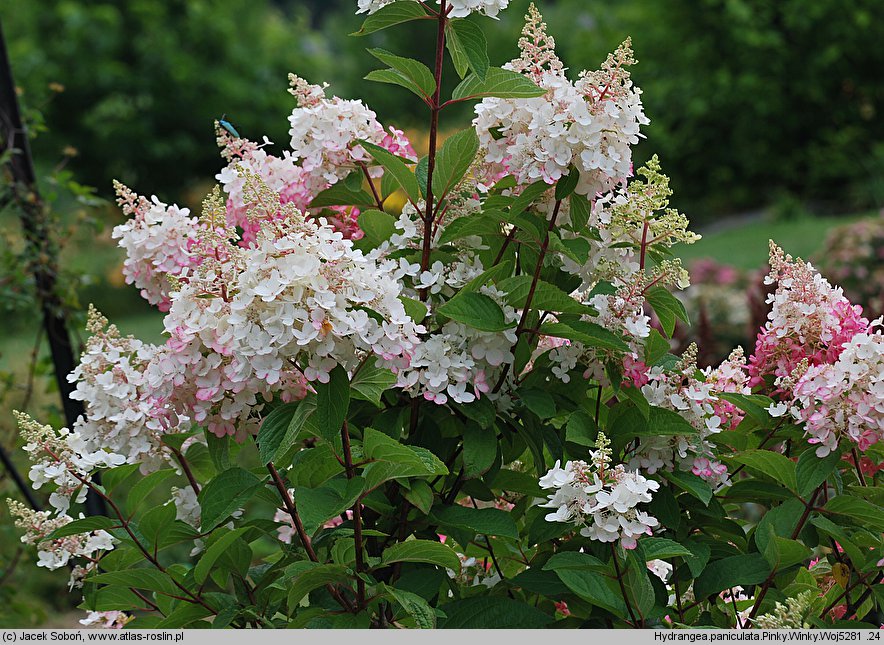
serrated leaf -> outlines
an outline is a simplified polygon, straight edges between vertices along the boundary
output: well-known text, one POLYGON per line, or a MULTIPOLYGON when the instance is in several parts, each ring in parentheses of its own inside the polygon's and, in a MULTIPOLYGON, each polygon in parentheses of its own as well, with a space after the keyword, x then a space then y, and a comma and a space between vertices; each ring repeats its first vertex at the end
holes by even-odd
POLYGON ((793 491, 797 489, 796 472, 796 464, 784 455, 767 450, 748 450, 732 459, 750 469, 768 476, 774 479, 793 491))
POLYGON ((383 551, 381 563, 385 565, 395 562, 420 562, 433 564, 459 573, 461 567, 460 560, 456 552, 449 547, 439 542, 415 539, 394 544, 383 551))
POLYGON ((126 509, 132 514, 144 499, 163 482, 174 474, 174 471, 170 469, 163 469, 150 474, 140 479, 132 486, 126 499, 126 509))
POLYGON ((334 564, 325 564, 305 563, 313 566, 306 567, 291 579, 286 581, 289 588, 288 597, 288 606, 290 613, 307 594, 316 589, 325 585, 345 581, 347 577, 347 569, 344 565, 334 564))
POLYGON ((403 609, 410 616, 415 620, 415 625, 420 629, 434 629, 436 626, 436 614, 424 598, 415 593, 395 588, 388 585, 382 585, 382 587, 388 595, 394 599, 403 609))
MULTIPOLYGON (((582 304, 553 284, 538 280, 535 285, 531 306, 534 310, 561 313, 586 314, 592 315, 598 313, 593 307, 582 304)), ((531 276, 521 275, 506 279, 498 285, 501 290, 507 292, 507 302, 516 309, 523 309, 533 281, 531 276)))
POLYGON ((524 76, 512 71, 493 67, 488 69, 484 81, 472 74, 462 81, 454 90, 452 94, 452 100, 466 100, 487 97, 512 98, 531 98, 545 95, 546 91, 524 76))
POLYGON ((828 513, 848 517, 859 525, 872 529, 879 532, 884 532, 884 509, 868 501, 847 495, 839 495, 829 500, 823 509, 828 513))
POLYGON ((395 225, 395 219, 387 213, 374 209, 369 209, 362 212, 357 219, 360 228, 363 232, 364 236, 359 242, 372 248, 375 248, 385 241, 387 241, 396 230, 395 225))
POLYGON ((819 486, 824 483, 837 466, 841 459, 841 454, 838 450, 829 453, 826 457, 820 458, 816 456, 815 450, 809 449, 799 456, 796 470, 797 490, 800 497, 808 497, 819 486))
POLYGON ((499 234, 501 230, 500 225, 501 217, 484 213, 483 214, 463 216, 453 220, 445 226, 439 239, 439 245, 444 245, 462 238, 475 235, 479 236, 493 234, 499 234))
POLYGON ((624 341, 615 334, 595 323, 584 321, 572 321, 567 324, 559 322, 543 324, 538 331, 542 335, 556 337, 580 342, 588 346, 619 351, 628 351, 628 347, 624 341))
POLYGON ((299 403, 286 403, 275 408, 263 419, 256 439, 262 464, 266 464, 272 461, 285 436, 295 411, 299 403))
POLYGON ((332 444, 339 436, 348 411, 350 395, 350 385, 346 370, 338 364, 329 374, 329 381, 325 383, 317 381, 312 384, 316 392, 316 410, 315 414, 318 427, 322 436, 332 444))
POLYGON ((491 332, 502 331, 516 325, 507 321, 501 308, 495 301, 488 296, 473 292, 461 292, 437 309, 438 313, 446 317, 479 330, 491 332))
POLYGON ((666 289, 662 287, 653 287, 645 293, 646 300, 653 308, 659 319, 664 330, 670 338, 673 334, 677 318, 681 320, 685 323, 689 325, 689 319, 683 304, 671 293, 666 289))
POLYGON ((100 530, 107 530, 120 525, 117 522, 106 516, 95 516, 74 520, 62 526, 43 538, 46 541, 51 541, 70 536, 100 530))
POLYGON ((262 482, 253 474, 238 467, 234 467, 219 474, 202 488, 198 497, 201 510, 201 530, 205 532, 212 529, 223 521, 232 513, 245 504, 252 496, 255 490, 261 486, 262 482))
POLYGON ((676 557, 693 557, 692 551, 678 542, 666 538, 650 537, 643 537, 640 542, 646 560, 661 559, 676 557))
POLYGON ((434 501, 434 494, 432 488, 423 480, 417 479, 410 482, 410 488, 404 491, 405 498, 413 505, 425 514, 429 513, 434 501))
POLYGON ((236 539, 249 530, 246 526, 233 530, 224 532, 212 541, 206 550, 202 555, 194 568, 194 578, 198 584, 202 585, 206 580, 210 571, 218 560, 236 539))
MULTIPOLYGON (((465 60, 468 67, 475 74, 479 81, 485 81, 490 64, 487 48, 487 41, 484 34, 478 25, 468 20, 460 19, 454 19, 448 23, 449 48, 454 59, 456 50, 457 57, 465 60)), ((464 75, 459 72, 460 77, 464 75)))
POLYGON ((395 55, 383 49, 369 49, 368 52, 373 56, 390 67, 392 72, 399 75, 404 82, 399 84, 411 90, 423 98, 429 100, 435 92, 436 83, 432 73, 427 66, 416 60, 395 55))
POLYGON ((515 524, 510 514, 499 509, 491 508, 482 508, 478 509, 459 506, 448 506, 432 510, 432 516, 443 526, 481 534, 518 539, 518 532, 515 524))
POLYGON ((713 492, 710 485, 697 476, 692 474, 679 471, 660 471, 660 474, 666 479, 670 481, 678 487, 700 500, 704 505, 708 505, 713 496, 713 492))
POLYGON ((478 137, 473 129, 469 128, 447 138, 438 152, 432 182, 433 194, 440 200, 459 183, 473 162, 479 147, 478 137))
POLYGON ((483 428, 474 423, 468 423, 464 429, 463 446, 463 454, 464 474, 467 479, 473 479, 480 476, 489 470, 494 463, 498 452, 498 446, 496 433, 490 429, 483 428))
POLYGON ((295 489, 295 501, 304 526, 308 534, 313 534, 324 522, 339 515, 352 506, 364 490, 365 481, 361 476, 346 480, 340 479, 334 479, 319 487, 314 489, 303 487, 295 489))
POLYGON ((360 143, 382 167, 392 175, 408 196, 413 203, 417 203, 420 199, 420 192, 417 179, 413 173, 408 167, 403 160, 381 147, 366 141, 360 139, 360 143))
POLYGON ((316 195, 310 203, 310 207, 314 209, 325 207, 350 205, 361 206, 375 206, 375 201, 373 197, 362 189, 352 189, 347 186, 345 182, 339 182, 316 195))
POLYGON ((758 553, 732 556, 709 563, 706 568, 694 582, 694 594, 698 599, 707 597, 711 595, 736 586, 749 587, 763 582, 770 573, 771 568, 762 555, 758 553))
POLYGON ((664 356, 670 352, 671 348, 669 343, 658 330, 652 328, 649 335, 644 344, 644 361, 647 366, 655 366, 664 356))
POLYGON ((167 594, 174 594, 180 591, 169 576, 155 569, 138 568, 121 571, 106 572, 86 577, 84 581, 88 583, 123 586, 129 588, 135 588, 167 594))
POLYGON ((426 13, 420 4, 407 0, 393 3, 382 7, 367 17, 359 31, 352 33, 353 36, 364 36, 394 25, 427 17, 426 13))
POLYGON ((377 361, 370 358, 367 364, 356 374, 351 384, 353 397, 373 402, 377 407, 381 407, 381 395, 387 390, 394 386, 397 380, 396 376, 388 369, 376 365, 377 361))
POLYGON ((527 389, 519 389, 518 395, 524 405, 542 420, 552 418, 556 413, 556 404, 551 394, 544 390, 533 388, 527 389))
POLYGON ((504 597, 496 596, 478 596, 446 603, 442 606, 447 617, 441 627, 445 629, 477 629, 481 628, 502 629, 532 629, 543 628, 553 621, 553 617, 528 604, 504 597))

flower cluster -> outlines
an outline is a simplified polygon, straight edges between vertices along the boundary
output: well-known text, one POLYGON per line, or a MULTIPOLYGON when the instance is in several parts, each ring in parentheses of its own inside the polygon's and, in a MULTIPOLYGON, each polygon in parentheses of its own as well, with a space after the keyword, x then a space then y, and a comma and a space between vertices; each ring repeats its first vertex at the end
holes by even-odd
POLYGON ((72 518, 63 514, 53 517, 49 511, 34 511, 15 500, 7 499, 10 512, 15 519, 15 526, 23 532, 20 542, 38 547, 38 566, 53 570, 67 566, 72 558, 81 557, 88 559, 86 568, 78 567, 73 570, 72 586, 78 586, 80 581, 87 571, 94 568, 95 555, 99 552, 112 550, 117 542, 108 532, 101 530, 77 534, 50 540, 45 539, 53 532, 71 522, 72 518))
MULTIPOLYGON (((467 16, 471 13, 480 13, 492 17, 497 17, 498 13, 507 8, 510 0, 447 0, 446 7, 449 12, 448 15, 453 18, 462 18, 467 16)), ((358 13, 373 13, 395 1, 396 0, 358 0, 358 13)), ((437 0, 437 4, 442 4, 442 0, 437 0)))
POLYGON ((72 501, 80 503, 85 500, 87 483, 90 479, 92 472, 98 468, 112 468, 125 463, 125 457, 100 448, 93 449, 78 432, 63 428, 57 433, 50 426, 39 424, 26 414, 14 410, 21 437, 26 441, 24 448, 33 463, 28 474, 36 490, 49 482, 56 486, 49 499, 51 505, 61 513, 66 513, 72 501))
POLYGON ((568 174, 572 165, 580 172, 577 193, 591 196, 605 191, 627 178, 632 173, 632 156, 630 145, 638 143, 640 126, 649 123, 643 112, 639 89, 634 87, 626 67, 635 63, 628 39, 609 57, 598 72, 582 72, 577 82, 571 82, 565 75, 563 66, 554 53, 554 41, 547 33, 541 16, 532 3, 520 43, 522 56, 509 64, 509 68, 525 74, 547 92, 537 98, 485 98, 475 107, 476 117, 473 123, 485 152, 485 161, 490 164, 500 164, 523 185, 539 180, 552 184, 568 174))
POLYGON ((865 451, 873 444, 884 440, 884 335, 877 331, 856 334, 849 342, 844 344, 839 358, 831 364, 809 366, 796 382, 793 391, 795 399, 792 412, 796 419, 803 421, 811 444, 818 444, 816 454, 822 458, 838 447, 839 440, 846 439, 855 443, 859 451, 865 451))
MULTIPOLYGON (((371 261, 323 221, 312 222, 291 206, 286 209, 286 219, 263 222, 254 244, 245 249, 228 245, 221 255, 216 251, 182 277, 164 324, 171 338, 147 368, 147 378, 155 396, 220 436, 256 430, 259 422, 251 413, 260 410, 258 397, 268 400, 277 395, 289 400, 304 396, 304 380, 327 382, 330 370, 338 363, 351 370, 373 354, 388 362, 410 353, 418 342, 417 335, 425 330, 409 318, 399 297, 401 290, 385 265, 371 261)), ((224 211, 217 194, 206 202, 203 218, 208 232, 224 211)), ((256 192, 274 193, 253 174, 248 179, 257 183, 256 192)), ((218 248, 212 240, 204 239, 207 249, 218 248)))
POLYGON ((138 195, 116 180, 113 184, 117 194, 117 201, 126 215, 132 218, 126 222, 113 228, 112 236, 126 252, 126 259, 123 266, 123 274, 127 283, 136 286, 147 301, 162 311, 167 311, 170 305, 168 276, 177 276, 187 267, 192 266, 194 260, 188 252, 189 247, 196 235, 197 220, 189 215, 189 209, 164 204, 154 197, 152 202, 138 195))
POLYGON ((771 271, 764 282, 769 285, 776 285, 775 291, 767 299, 772 306, 766 325, 758 334, 754 353, 750 359, 749 370, 752 386, 762 383, 765 376, 789 377, 804 359, 812 366, 836 362, 844 346, 854 335, 869 330, 869 321, 862 316, 862 308, 849 302, 839 287, 834 287, 809 264, 791 258, 771 241, 770 258, 771 271))
POLYGON ((147 367, 157 354, 158 348, 131 337, 122 337, 114 325, 108 326, 108 321, 90 305, 87 328, 91 335, 80 358, 80 363, 67 378, 77 386, 70 398, 85 402, 86 415, 78 420, 74 427, 80 438, 90 450, 102 449, 124 456, 127 463, 140 463, 143 471, 157 468, 169 457, 168 450, 162 443, 162 435, 188 431, 190 426, 188 417, 177 414, 154 398, 146 380, 147 367))
POLYGON ((134 618, 121 611, 89 611, 86 618, 80 620, 79 623, 87 627, 103 629, 121 629, 134 618))
POLYGON ((672 470, 679 467, 715 484, 728 484, 727 467, 717 459, 709 437, 721 431, 722 419, 716 413, 715 405, 719 403, 714 391, 715 386, 721 387, 722 383, 709 380, 700 380, 695 377, 696 367, 689 350, 686 359, 670 373, 658 367, 652 368, 648 376, 649 380, 640 390, 651 405, 675 411, 696 429, 696 434, 643 438, 629 463, 630 467, 641 468, 652 474, 660 469, 672 470))
POLYGON ((754 619, 753 626, 759 629, 808 629, 813 625, 808 619, 808 615, 811 611, 818 594, 811 590, 805 590, 795 597, 787 597, 785 605, 776 601, 774 609, 771 613, 760 615, 754 619))
POLYGON ((557 509, 546 516, 547 521, 574 523, 581 527, 580 535, 603 542, 613 542, 618 540, 625 549, 635 548, 637 538, 643 535, 651 535, 653 527, 659 525, 656 518, 639 509, 638 505, 652 501, 652 492, 659 489, 659 483, 647 479, 636 471, 627 470, 623 465, 611 466, 611 452, 606 436, 600 432, 596 441, 597 449, 591 452, 591 462, 568 461, 562 469, 559 462, 540 479, 540 486, 545 489, 555 489, 543 507, 557 509))

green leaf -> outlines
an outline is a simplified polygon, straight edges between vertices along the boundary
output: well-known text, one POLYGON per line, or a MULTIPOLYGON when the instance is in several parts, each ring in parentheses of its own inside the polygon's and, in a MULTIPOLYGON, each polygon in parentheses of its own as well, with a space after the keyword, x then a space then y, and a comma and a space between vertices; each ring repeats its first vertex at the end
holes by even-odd
POLYGON ((493 430, 483 428, 474 423, 468 423, 464 429, 463 444, 463 452, 464 474, 467 479, 474 479, 488 471, 494 463, 497 456, 498 446, 496 434, 493 430))
POLYGON ((423 468, 424 464, 416 453, 409 447, 372 428, 366 428, 363 434, 363 454, 366 459, 411 465, 423 468))
POLYGON ((823 516, 818 516, 811 518, 810 523, 816 527, 822 533, 837 541, 852 562, 855 568, 862 567, 866 559, 864 552, 857 546, 855 545, 845 529, 823 516))
POLYGON ((777 536, 772 525, 766 525, 765 529, 768 533, 768 538, 762 555, 773 570, 781 570, 804 561, 812 555, 812 551, 807 547, 798 541, 777 536))
MULTIPOLYGON (((559 313, 588 314, 592 315, 599 313, 593 308, 579 302, 556 286, 538 279, 532 298, 531 307, 538 311, 547 311, 559 313)), ((523 309, 532 283, 532 276, 522 275, 503 280, 498 286, 501 290, 507 292, 507 302, 517 309, 523 309)))
POLYGON ((685 541, 685 545, 691 552, 691 556, 685 556, 685 560, 687 564, 692 576, 696 578, 703 572, 711 556, 711 547, 707 544, 691 538, 685 541))
POLYGON ((404 296, 400 296, 399 299, 402 303, 408 316, 417 324, 422 322, 426 317, 428 313, 428 308, 423 302, 410 298, 404 296))
POLYGON ((275 458, 278 458, 286 453, 298 440, 304 427, 313 429, 314 423, 313 415, 316 410, 316 396, 311 393, 301 400, 295 410, 288 427, 285 435, 277 450, 275 458))
POLYGON ((560 201, 565 199, 573 193, 579 181, 580 173, 573 165, 570 166, 568 175, 561 177, 555 187, 555 199, 560 201))
POLYGON ((265 465, 272 461, 286 434, 292 418, 299 403, 286 403, 275 408, 264 418, 258 432, 257 441, 261 463, 265 465))
POLYGON ((170 525, 175 521, 176 515, 176 509, 174 504, 156 505, 146 512, 138 521, 138 529, 151 546, 158 544, 163 533, 169 530, 170 525))
POLYGON ((233 512, 245 504, 262 484, 261 480, 253 474, 238 467, 234 467, 219 474, 203 487, 198 497, 201 509, 201 529, 204 533, 214 528, 223 521, 233 512))
POLYGON ((773 404, 773 400, 766 396, 754 394, 748 395, 733 393, 718 393, 718 397, 733 404, 757 422, 763 426, 767 425, 771 422, 771 418, 766 408, 773 404))
POLYGON ((655 366, 664 356, 670 352, 670 343, 662 335, 658 330, 651 328, 649 337, 645 340, 644 349, 644 361, 647 366, 655 366))
POLYGON ((181 592, 169 576, 155 569, 138 568, 119 571, 108 572, 86 577, 84 582, 99 584, 121 586, 159 592, 165 594, 174 594, 181 592))
POLYGON ((358 206, 376 206, 375 201, 373 197, 362 189, 351 189, 343 180, 321 192, 311 201, 310 207, 314 209, 331 206, 355 205, 358 206))
POLYGON ((667 335, 671 337, 674 331, 676 319, 681 319, 684 323, 689 324, 689 319, 683 304, 671 293, 666 289, 662 287, 653 287, 646 292, 645 296, 648 303, 652 306, 660 321, 663 328, 667 335))
POLYGON ((320 564, 308 563, 312 566, 301 571, 291 579, 285 582, 289 589, 288 598, 288 607, 290 613, 307 594, 316 589, 325 585, 345 581, 347 577, 347 569, 344 565, 334 564, 320 564))
POLYGON ((365 481, 362 477, 355 477, 347 480, 341 479, 332 480, 324 485, 314 489, 300 487, 295 490, 295 501, 305 529, 309 534, 313 534, 320 526, 328 520, 339 515, 354 505, 364 489, 365 481))
POLYGON ((317 405, 315 413, 319 431, 324 438, 331 443, 339 436, 348 411, 350 394, 350 384, 346 370, 338 364, 330 373, 328 383, 322 383, 318 381, 313 383, 316 394, 317 405))
POLYGON ((774 479, 794 492, 797 488, 796 471, 795 463, 783 455, 769 450, 750 450, 742 453, 732 459, 737 462, 744 465, 751 470, 761 473, 774 479))
POLYGON ((520 389, 517 394, 525 406, 542 420, 548 419, 554 417, 556 413, 556 404, 551 394, 544 390, 538 389, 520 389))
POLYGON ((515 323, 507 322, 503 311, 497 303, 487 295, 471 292, 461 292, 437 309, 438 313, 446 317, 479 330, 491 332, 501 331, 513 327, 515 323))
POLYGON ((364 244, 371 248, 375 248, 390 238, 396 230, 395 225, 395 218, 385 212, 374 209, 370 209, 362 212, 357 219, 360 228, 363 232, 364 236, 359 242, 364 244))
POLYGON ((356 375, 351 384, 353 397, 374 403, 377 407, 381 407, 381 395, 387 390, 394 386, 397 380, 396 376, 388 369, 376 365, 376 360, 370 358, 360 371, 356 375))
POLYGON ((407 614, 413 618, 417 627, 421 629, 434 629, 436 626, 436 614, 424 598, 415 593, 395 588, 388 585, 381 585, 385 593, 391 597, 404 609, 407 614))
POLYGON ((452 100, 466 100, 487 97, 512 98, 526 98, 537 97, 545 95, 546 91, 524 76, 512 71, 494 67, 488 69, 484 81, 472 74, 462 81, 454 90, 452 94, 452 100))
POLYGON ((144 499, 164 481, 174 474, 173 469, 164 469, 152 473, 142 478, 135 483, 130 490, 126 498, 126 509, 132 514, 144 499))
POLYGON ((572 194, 570 198, 570 215, 571 225, 574 231, 581 232, 586 228, 589 219, 590 211, 590 201, 583 195, 572 194))
POLYGON ((711 562, 694 582, 694 591, 696 599, 705 598, 729 588, 737 586, 749 587, 763 582, 769 574, 771 569, 768 563, 760 553, 731 556, 711 562))
POLYGON ((816 456, 815 450, 809 449, 799 456, 796 472, 798 494, 802 497, 808 497, 818 486, 822 485, 837 466, 841 459, 841 454, 838 450, 829 453, 826 457, 820 458, 816 456))
POLYGON ((884 509, 868 501, 847 495, 840 495, 829 500, 823 509, 828 513, 845 516, 862 526, 878 532, 884 532, 884 509))
POLYGON ((528 604, 509 598, 497 596, 479 596, 447 603, 441 606, 447 617, 441 627, 445 629, 532 629, 543 628, 553 621, 553 617, 528 604))
POLYGON ((74 520, 60 527, 52 532, 43 539, 46 541, 51 541, 70 536, 86 533, 99 530, 107 530, 120 525, 117 522, 106 516, 95 516, 74 520))
POLYGON ((626 616, 627 612, 622 593, 617 582, 609 576, 608 567, 591 555, 571 552, 565 552, 553 556, 544 567, 545 570, 554 570, 564 584, 574 593, 582 599, 622 617, 626 616))
POLYGON ((410 489, 405 490, 404 494, 407 501, 409 502, 425 514, 429 514, 431 508, 434 500, 434 494, 432 489, 426 481, 418 479, 410 482, 410 489))
POLYGON ((444 526, 480 534, 518 539, 518 531, 511 515, 499 509, 491 508, 483 508, 477 509, 460 506, 450 506, 432 510, 432 514, 439 523, 444 526))
POLYGON ((154 626, 155 629, 178 629, 190 625, 210 616, 214 616, 214 612, 208 608, 198 604, 182 602, 169 614, 154 626))
POLYGON ((571 414, 566 425, 565 441, 588 447, 595 447, 595 441, 598 433, 598 429, 593 418, 585 410, 579 409, 571 414))
MULTIPOLYGON (((393 73, 398 78, 399 82, 377 78, 371 78, 368 80, 380 80, 384 82, 397 84, 405 87, 424 99, 429 100, 435 92, 436 83, 432 73, 427 66, 416 60, 397 56, 383 49, 368 49, 369 53, 382 62, 390 66, 391 70, 378 70, 369 74, 366 78, 381 72, 393 73)), ((385 77, 392 80, 393 76, 389 75, 385 77)))
POLYGON ((473 129, 469 128, 447 138, 438 152, 435 169, 432 180, 432 186, 435 197, 440 200, 459 183, 473 162, 479 147, 478 137, 473 129))
POLYGON ((501 218, 497 216, 485 213, 483 214, 473 214, 457 218, 446 225, 439 239, 439 245, 444 245, 462 238, 475 235, 483 236, 481 235, 499 234, 501 230, 501 218))
MULTIPOLYGON (((696 434, 697 430, 683 417, 674 411, 654 406, 648 407, 648 425, 647 430, 644 434, 652 436, 675 436, 696 434)), ((641 413, 641 405, 637 406, 641 413)))
POLYGON ((417 179, 413 173, 408 167, 400 158, 381 147, 364 140, 360 140, 360 144, 366 149, 379 164, 394 177, 413 203, 417 203, 420 199, 420 192, 417 179))
POLYGON ((415 539, 395 544, 389 547, 383 552, 381 564, 386 565, 395 562, 420 562, 429 563, 459 572, 461 567, 460 560, 456 552, 449 547, 439 542, 415 539))
MULTIPOLYGON (((455 19, 448 22, 448 39, 447 43, 453 59, 458 58, 466 61, 468 67, 475 74, 479 81, 485 81, 490 64, 487 48, 487 42, 484 34, 478 25, 468 20, 455 19)), ((459 71, 459 75, 463 78, 464 74, 459 71)))
POLYGON ((427 17, 426 13, 420 4, 408 0, 396 2, 385 6, 367 17, 359 31, 352 33, 353 36, 364 36, 394 25, 427 17))
POLYGON ((199 560, 194 568, 194 578, 197 583, 201 585, 206 581, 209 573, 217 561, 238 537, 250 529, 244 527, 229 531, 225 531, 212 541, 209 546, 199 560))
POLYGON ((713 492, 710 485, 697 476, 689 473, 678 471, 669 472, 665 471, 659 471, 663 477, 701 501, 704 505, 708 505, 713 496, 713 492))
POLYGON ((559 322, 543 324, 538 332, 542 335, 556 337, 580 342, 588 346, 618 351, 628 351, 628 347, 624 341, 612 332, 595 323, 584 321, 572 321, 567 324, 559 322))
POLYGON ((674 557, 692 557, 693 554, 691 550, 675 541, 666 538, 648 537, 644 537, 640 541, 646 560, 663 559, 674 557))
POLYGON ((295 454, 287 474, 288 479, 293 488, 299 487, 316 488, 320 486, 333 476, 343 472, 343 467, 337 459, 330 445, 326 444, 318 444, 311 448, 299 451, 295 454))
POLYGON ((513 266, 513 262, 508 260, 500 263, 486 270, 471 280, 461 288, 461 293, 470 292, 475 292, 489 281, 496 282, 503 276, 508 275, 512 272, 513 266))

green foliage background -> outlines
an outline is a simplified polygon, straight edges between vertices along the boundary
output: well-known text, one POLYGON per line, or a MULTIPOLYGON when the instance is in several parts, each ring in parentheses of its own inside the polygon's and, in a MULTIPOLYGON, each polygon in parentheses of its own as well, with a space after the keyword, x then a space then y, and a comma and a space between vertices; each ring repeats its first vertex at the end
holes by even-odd
MULTIPOLYGON (((884 22, 877 20, 877 0, 561 0, 543 3, 543 11, 571 73, 596 67, 621 40, 631 35, 640 64, 633 71, 653 123, 645 132, 653 143, 639 146, 637 164, 658 152, 676 187, 677 204, 696 221, 767 204, 789 194, 834 213, 884 204, 884 122, 879 118, 884 100, 880 71, 884 66, 884 22)), ((37 158, 52 158, 67 144, 80 152, 72 167, 80 180, 109 195, 112 176, 170 200, 218 168, 212 137, 211 120, 225 113, 252 139, 265 134, 282 146, 287 141, 283 116, 293 104, 285 89, 289 70, 316 82, 328 81, 337 95, 364 97, 385 123, 408 126, 414 122, 414 109, 394 93, 361 80, 373 66, 364 46, 426 52, 431 48, 413 46, 434 39, 431 25, 421 24, 400 32, 381 32, 364 39, 343 39, 361 23, 351 0, 192 0, 47 1, 32 3, 1 0, 0 11, 18 79, 28 104, 41 104, 49 98, 48 82, 62 83, 66 89, 45 108, 51 131, 37 147, 37 158)), ((488 35, 493 64, 511 59, 528 0, 514 0, 488 35)))

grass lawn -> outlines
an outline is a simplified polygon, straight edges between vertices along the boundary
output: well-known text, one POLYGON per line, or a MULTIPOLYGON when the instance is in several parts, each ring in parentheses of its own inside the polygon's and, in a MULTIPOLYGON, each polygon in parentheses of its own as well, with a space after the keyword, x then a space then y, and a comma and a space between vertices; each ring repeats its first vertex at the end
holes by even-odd
POLYGON ((768 242, 771 238, 789 254, 813 261, 822 248, 829 230, 835 227, 870 215, 840 217, 805 217, 790 221, 771 221, 764 219, 757 219, 703 235, 702 239, 693 245, 681 247, 679 255, 687 264, 701 258, 712 258, 718 262, 749 270, 764 267, 768 257, 768 242))

